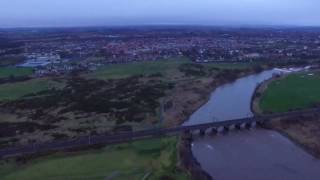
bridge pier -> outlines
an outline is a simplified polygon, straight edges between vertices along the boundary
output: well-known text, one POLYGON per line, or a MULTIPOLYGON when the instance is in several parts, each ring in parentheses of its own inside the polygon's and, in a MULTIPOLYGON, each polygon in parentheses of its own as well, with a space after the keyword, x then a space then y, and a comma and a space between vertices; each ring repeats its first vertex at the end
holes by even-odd
POLYGON ((257 122, 255 121, 254 120, 251 124, 251 127, 254 128, 257 126, 257 122))
POLYGON ((255 121, 247 123, 247 127, 245 128, 249 129, 252 129, 256 127, 257 123, 255 121))
POLYGON ((199 135, 201 136, 205 136, 206 132, 206 130, 204 129, 200 129, 199 135))
POLYGON ((229 128, 230 127, 225 126, 223 126, 222 131, 222 133, 226 134, 227 132, 228 134, 229 128))
POLYGON ((241 124, 237 124, 234 126, 236 130, 241 130, 242 129, 241 124))
POLYGON ((256 122, 258 124, 256 125, 263 126, 265 122, 265 121, 266 120, 260 120, 256 122))
POLYGON ((216 128, 212 128, 211 131, 211 133, 209 134, 213 135, 217 135, 218 134, 218 130, 216 128))
POLYGON ((183 137, 182 135, 183 139, 188 140, 192 140, 192 134, 190 130, 185 130, 183 133, 183 137))
POLYGON ((209 128, 208 127, 205 131, 206 136, 207 135, 210 135, 211 133, 211 129, 209 128))
POLYGON ((250 130, 252 127, 251 123, 245 123, 245 128, 250 130))

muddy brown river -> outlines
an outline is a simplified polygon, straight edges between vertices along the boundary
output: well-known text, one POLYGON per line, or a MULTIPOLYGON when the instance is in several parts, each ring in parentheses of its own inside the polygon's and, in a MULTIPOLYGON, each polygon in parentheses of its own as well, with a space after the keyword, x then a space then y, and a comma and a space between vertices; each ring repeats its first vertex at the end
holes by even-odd
MULTIPOLYGON (((256 128, 257 129, 230 132, 226 135, 219 135, 215 137, 196 137, 192 145, 192 151, 194 156, 202 166, 202 168, 216 180, 236 180, 234 179, 244 180, 320 180, 320 161, 316 159, 282 135, 274 131, 256 128)), ((224 85, 216 89, 211 95, 210 100, 193 114, 184 125, 198 124, 215 121, 222 121, 253 116, 250 106, 252 96, 257 85, 262 82, 271 78, 273 74, 280 72, 275 69, 241 78, 232 83, 224 85)))

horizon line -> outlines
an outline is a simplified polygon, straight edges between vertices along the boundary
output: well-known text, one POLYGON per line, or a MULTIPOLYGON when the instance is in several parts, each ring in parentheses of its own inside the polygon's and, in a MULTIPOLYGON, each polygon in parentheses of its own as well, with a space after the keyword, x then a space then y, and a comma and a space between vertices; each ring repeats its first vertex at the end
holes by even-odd
POLYGON ((213 27, 219 28, 217 27, 230 28, 282 28, 320 28, 320 25, 276 25, 268 24, 264 25, 260 24, 239 24, 235 25, 227 24, 224 25, 220 24, 213 25, 205 24, 191 24, 169 23, 158 23, 156 24, 148 23, 146 24, 131 24, 103 25, 56 25, 58 26, 53 25, 49 25, 23 26, 0 27, 0 29, 61 29, 82 28, 120 28, 141 27, 166 27, 164 26, 171 27, 210 27, 215 28, 213 27))

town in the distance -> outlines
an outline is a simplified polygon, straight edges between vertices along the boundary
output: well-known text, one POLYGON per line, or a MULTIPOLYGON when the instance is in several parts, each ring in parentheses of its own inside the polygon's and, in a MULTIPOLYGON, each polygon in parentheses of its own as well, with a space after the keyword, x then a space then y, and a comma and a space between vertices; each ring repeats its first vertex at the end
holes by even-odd
POLYGON ((320 28, 270 28, 250 28, 206 27, 191 27, 187 26, 167 27, 148 26, 146 27, 126 27, 104 28, 48 28, 4 29, 0 30, 0 46, 1 66, 31 67, 35 68, 35 76, 51 76, 65 74, 76 71, 94 70, 101 66, 118 63, 126 63, 142 61, 156 61, 166 59, 181 57, 187 57, 194 62, 202 63, 215 62, 274 62, 308 60, 313 60, 320 56, 320 28))

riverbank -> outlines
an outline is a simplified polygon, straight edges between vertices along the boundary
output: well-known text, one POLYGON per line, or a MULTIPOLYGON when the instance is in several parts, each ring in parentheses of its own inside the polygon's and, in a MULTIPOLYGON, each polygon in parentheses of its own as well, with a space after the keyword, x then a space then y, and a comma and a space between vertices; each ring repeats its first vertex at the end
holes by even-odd
POLYGON ((192 114, 209 101, 212 92, 217 88, 225 84, 230 83, 242 77, 247 76, 251 74, 257 73, 253 68, 247 68, 249 69, 237 70, 229 70, 224 72, 219 75, 210 77, 203 77, 200 79, 195 79, 191 81, 178 82, 174 90, 165 99, 168 105, 164 112, 164 118, 166 121, 166 126, 169 127, 178 126, 185 122, 192 114), (231 73, 231 76, 226 74, 231 73))
POLYGON ((262 115, 264 113, 262 109, 260 108, 260 104, 262 97, 263 93, 267 90, 268 86, 273 82, 285 77, 285 75, 281 76, 274 76, 270 79, 267 80, 262 83, 259 84, 256 88, 253 96, 252 97, 251 104, 251 108, 252 112, 256 115, 262 115))
POLYGON ((199 163, 195 158, 193 155, 191 148, 192 148, 192 144, 193 138, 192 140, 192 135, 187 133, 183 133, 185 134, 182 134, 179 141, 178 150, 179 163, 181 168, 190 173, 192 178, 195 180, 212 180, 212 177, 202 169, 200 164, 199 163))
POLYGON ((320 114, 314 114, 312 115, 306 116, 306 115, 293 118, 288 118, 274 119, 265 123, 261 126, 265 127, 263 128, 275 130, 283 135, 300 147, 305 150, 316 158, 320 159, 320 114))
MULTIPOLYGON (((264 123, 262 126, 267 129, 275 130, 283 135, 289 139, 297 145, 305 150, 317 158, 320 158, 320 118, 319 114, 315 114, 311 115, 303 115, 292 118, 276 118, 264 123)), ((291 102, 296 101, 295 99, 301 99, 309 94, 303 92, 302 94, 303 90, 299 90, 299 88, 309 88, 309 90, 318 84, 311 85, 314 83, 314 79, 310 80, 310 86, 302 87, 300 82, 291 78, 298 78, 298 76, 303 77, 303 81, 309 85, 307 76, 313 74, 309 72, 304 75, 300 73, 291 75, 278 76, 266 81, 258 86, 253 97, 252 102, 252 111, 257 115, 261 115, 265 113, 279 112, 277 111, 271 111, 270 108, 266 108, 266 106, 261 106, 262 97, 266 98, 265 94, 267 90, 268 92, 272 91, 276 88, 275 84, 279 85, 288 79, 293 82, 294 86, 290 85, 291 86, 286 88, 287 94, 296 94, 291 96, 291 102), (293 91, 300 91, 300 93, 293 93, 293 91)), ((266 101, 276 103, 282 103, 279 101, 284 101, 280 98, 281 94, 277 99, 269 100, 271 99, 263 99, 266 101)), ((292 103, 287 103, 290 104, 283 108, 277 108, 280 109, 294 109, 298 106, 288 106, 292 103)), ((270 95, 267 98, 275 97, 270 95)), ((277 92, 280 90, 275 90, 273 91, 277 92)), ((305 108, 309 108, 309 106, 305 106, 305 108)))

